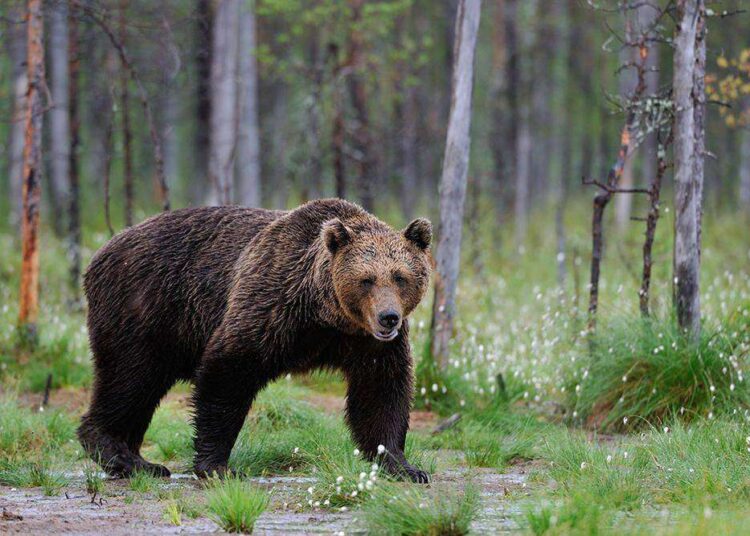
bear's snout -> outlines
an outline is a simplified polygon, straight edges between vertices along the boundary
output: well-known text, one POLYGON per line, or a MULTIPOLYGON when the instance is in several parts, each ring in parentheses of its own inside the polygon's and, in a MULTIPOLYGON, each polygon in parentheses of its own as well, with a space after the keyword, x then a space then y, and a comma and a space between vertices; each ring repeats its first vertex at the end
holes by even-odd
POLYGON ((380 312, 378 316, 379 324, 384 328, 388 329, 392 329, 396 327, 400 322, 400 315, 393 309, 388 309, 388 310, 380 312))

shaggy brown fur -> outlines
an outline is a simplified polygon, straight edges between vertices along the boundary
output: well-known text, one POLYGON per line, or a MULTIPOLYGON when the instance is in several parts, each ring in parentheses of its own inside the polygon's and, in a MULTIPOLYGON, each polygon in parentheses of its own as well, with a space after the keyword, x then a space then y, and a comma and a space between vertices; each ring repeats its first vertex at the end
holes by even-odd
POLYGON ((288 212, 226 207, 187 209, 161 214, 117 235, 94 256, 85 276, 90 344, 94 356, 95 382, 90 410, 83 418, 78 434, 83 446, 109 473, 126 476, 139 469, 166 476, 168 469, 145 461, 139 453, 145 431, 161 398, 178 379, 194 382, 195 471, 200 475, 226 471, 230 452, 255 395, 271 381, 283 375, 321 368, 340 369, 348 381, 346 418, 356 443, 367 458, 376 459, 378 445, 384 445, 389 453, 380 460, 387 470, 426 483, 427 475, 407 462, 403 454, 413 388, 412 363, 405 318, 416 307, 427 289, 430 269, 431 223, 418 219, 398 233, 354 204, 335 199, 314 201, 288 212))

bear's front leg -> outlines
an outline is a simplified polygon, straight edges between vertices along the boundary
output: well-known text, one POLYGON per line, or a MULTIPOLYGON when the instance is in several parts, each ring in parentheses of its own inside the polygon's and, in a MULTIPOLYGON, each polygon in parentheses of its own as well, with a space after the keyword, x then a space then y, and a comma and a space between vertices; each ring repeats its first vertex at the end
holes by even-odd
POLYGON ((194 408, 195 448, 194 471, 200 477, 208 477, 216 474, 222 476, 229 471, 227 466, 231 451, 254 398, 268 380, 257 370, 257 362, 240 351, 229 351, 226 340, 209 346, 197 374, 193 399, 194 408))
POLYGON ((377 350, 371 356, 369 352, 351 357, 345 371, 348 381, 346 416, 354 441, 365 456, 371 460, 377 460, 386 471, 397 476, 407 476, 414 482, 429 483, 429 475, 408 462, 404 454, 406 435, 409 425, 409 413, 413 396, 412 362, 406 333, 402 333, 396 340, 386 343, 375 342, 377 350), (377 452, 380 445, 385 446, 385 452, 377 452))

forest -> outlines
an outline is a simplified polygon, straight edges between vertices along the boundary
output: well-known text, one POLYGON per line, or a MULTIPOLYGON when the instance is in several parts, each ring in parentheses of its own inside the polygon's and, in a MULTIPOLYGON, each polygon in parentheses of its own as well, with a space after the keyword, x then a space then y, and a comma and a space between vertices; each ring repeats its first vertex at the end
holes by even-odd
POLYGON ((744 0, 60 0, 0 0, 0 534, 222 532, 269 534, 747 534, 750 528, 750 385, 743 380, 750 363, 750 2, 744 0), (90 459, 76 434, 95 387, 83 277, 97 250, 152 217, 193 207, 234 205, 287 211, 325 197, 349 200, 397 230, 426 218, 432 222, 431 279, 424 297, 409 319, 414 395, 404 453, 431 477, 426 486, 385 472, 387 457, 369 457, 347 430, 348 375, 329 370, 286 375, 261 390, 239 431, 226 476, 198 480, 194 474, 194 385, 180 380, 162 399, 139 447, 144 457, 169 468, 171 479, 138 470, 127 478, 112 478, 90 459))

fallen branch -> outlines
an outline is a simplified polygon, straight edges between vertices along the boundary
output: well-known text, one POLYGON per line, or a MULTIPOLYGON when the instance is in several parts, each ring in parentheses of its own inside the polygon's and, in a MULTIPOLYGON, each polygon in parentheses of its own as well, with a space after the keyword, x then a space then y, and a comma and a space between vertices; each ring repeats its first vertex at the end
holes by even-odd
POLYGON ((441 433, 452 428, 460 421, 462 417, 460 413, 456 413, 445 419, 442 421, 433 429, 432 434, 433 436, 441 433))

